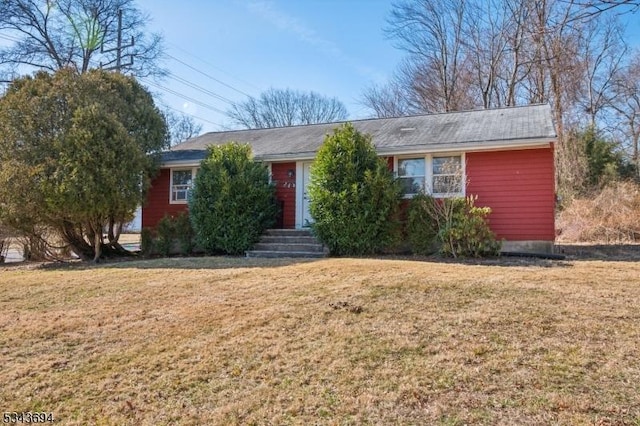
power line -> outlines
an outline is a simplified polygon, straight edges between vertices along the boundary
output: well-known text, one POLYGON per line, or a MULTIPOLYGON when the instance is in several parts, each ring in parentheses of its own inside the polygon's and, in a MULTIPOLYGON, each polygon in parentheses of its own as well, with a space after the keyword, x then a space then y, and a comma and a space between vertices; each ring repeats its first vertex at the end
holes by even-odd
POLYGON ((146 79, 139 79, 149 85, 157 88, 166 92, 182 98, 195 104, 211 110, 226 115, 226 112, 219 109, 196 99, 183 94, 174 90, 161 85, 150 81, 146 79))
POLYGON ((235 91, 248 97, 252 97, 249 94, 210 75, 194 67, 170 54, 166 54, 166 56, 197 72, 206 77, 222 85, 235 91))
POLYGON ((251 87, 258 91, 262 91, 262 89, 256 85, 239 78, 228 72, 216 66, 196 55, 190 52, 178 45, 170 42, 166 43, 186 54, 191 57, 196 59, 210 67, 221 72, 226 75, 234 79, 239 82, 251 87))
POLYGON ((176 108, 170 106, 166 104, 162 105, 168 109, 169 109, 179 113, 186 114, 194 118, 207 123, 212 124, 221 128, 225 130, 231 130, 227 126, 214 122, 204 118, 193 115, 194 114, 187 113, 176 108))
POLYGON ((0 39, 3 39, 7 41, 15 42, 19 42, 22 41, 18 38, 17 37, 4 34, 0 34, 0 39))
POLYGON ((191 82, 176 75, 171 72, 168 73, 169 78, 171 78, 179 82, 192 88, 200 91, 212 97, 222 101, 231 105, 235 103, 229 99, 207 89, 203 87, 191 82))

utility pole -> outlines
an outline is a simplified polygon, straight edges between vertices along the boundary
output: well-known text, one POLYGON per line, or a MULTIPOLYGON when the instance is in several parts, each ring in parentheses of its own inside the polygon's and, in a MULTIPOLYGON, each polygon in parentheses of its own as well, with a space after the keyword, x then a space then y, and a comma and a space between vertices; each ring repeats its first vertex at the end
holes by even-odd
POLYGON ((14 80, 18 77, 16 73, 14 72, 10 72, 12 73, 7 73, 2 75, 0 78, 0 97, 4 95, 6 92, 9 86, 12 82, 14 80))
POLYGON ((133 65, 134 59, 133 54, 129 54, 123 55, 123 50, 134 46, 134 38, 132 35, 130 44, 122 45, 122 10, 118 10, 117 46, 114 48, 104 50, 104 43, 101 47, 101 53, 116 52, 116 58, 113 60, 105 64, 100 63, 100 67, 105 70, 113 70, 120 72, 122 67, 127 67, 133 65), (129 57, 129 62, 122 64, 123 57, 129 57))

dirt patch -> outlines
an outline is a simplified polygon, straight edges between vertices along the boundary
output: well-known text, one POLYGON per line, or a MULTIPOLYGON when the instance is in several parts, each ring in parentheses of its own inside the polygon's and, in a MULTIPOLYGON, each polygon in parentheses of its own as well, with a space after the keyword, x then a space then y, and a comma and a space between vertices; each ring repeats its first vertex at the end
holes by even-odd
POLYGON ((563 243, 555 245, 555 253, 566 255, 568 259, 579 260, 592 260, 633 261, 640 261, 640 243, 630 244, 568 244, 563 243))

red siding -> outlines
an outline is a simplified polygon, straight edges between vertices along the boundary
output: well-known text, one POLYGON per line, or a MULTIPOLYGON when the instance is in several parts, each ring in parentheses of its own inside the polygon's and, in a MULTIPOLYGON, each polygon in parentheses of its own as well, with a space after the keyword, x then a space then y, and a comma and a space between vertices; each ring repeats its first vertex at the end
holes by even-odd
POLYGON ((164 215, 176 216, 182 212, 186 212, 188 208, 187 204, 169 204, 170 182, 170 169, 161 169, 158 175, 153 181, 147 197, 147 203, 143 206, 142 213, 142 227, 154 228, 164 215))
MULTIPOLYGON (((143 208, 142 219, 142 227, 155 227, 165 214, 175 216, 182 212, 187 212, 188 208, 187 204, 169 204, 170 180, 170 169, 161 169, 159 174, 152 182, 152 186, 148 193, 147 202, 143 208)), ((295 203, 296 196, 295 185, 296 179, 295 175, 296 167, 296 162, 290 162, 286 163, 272 163, 272 178, 276 185, 276 198, 282 202, 283 210, 283 228, 295 228, 295 203), (294 170, 294 176, 290 178, 288 175, 289 170, 294 170)))
POLYGON ((466 154, 467 195, 477 195, 476 206, 491 206, 492 212, 489 218, 491 228, 496 233, 498 238, 512 241, 539 240, 553 241, 555 236, 554 211, 555 207, 554 166, 553 150, 551 148, 492 152, 472 152, 466 154))
POLYGON ((286 163, 272 163, 271 167, 272 179, 276 186, 276 198, 280 201, 282 208, 282 228, 295 228, 296 196, 296 178, 295 174, 296 170, 296 162, 288 162, 286 163), (293 171, 293 176, 289 178, 289 171, 293 171))
POLYGON ((394 157, 392 156, 390 157, 382 157, 386 160, 387 164, 389 170, 393 172, 394 170, 394 157))

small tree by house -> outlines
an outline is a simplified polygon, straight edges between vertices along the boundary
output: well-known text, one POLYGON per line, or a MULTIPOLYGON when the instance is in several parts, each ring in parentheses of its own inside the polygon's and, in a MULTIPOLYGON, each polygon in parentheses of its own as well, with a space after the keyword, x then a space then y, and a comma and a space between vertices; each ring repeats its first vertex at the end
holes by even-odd
POLYGON ((211 147, 197 174, 189 202, 189 215, 196 237, 196 244, 208 253, 223 253, 237 255, 251 248, 267 228, 274 225, 276 221, 275 187, 269 182, 269 176, 267 166, 253 160, 250 146, 232 142, 225 145, 211 147))
POLYGON ((437 252, 444 256, 451 257, 476 257, 495 256, 499 254, 501 245, 489 227, 486 218, 491 212, 490 207, 476 207, 474 196, 437 199, 427 195, 421 194, 412 199, 409 206, 407 228, 412 250, 415 254, 428 255, 437 252))
POLYGON ((311 181, 309 186, 310 204, 310 213, 314 220, 313 229, 318 238, 327 245, 331 253, 337 255, 367 254, 379 252, 395 243, 398 236, 398 213, 400 197, 400 188, 384 160, 377 156, 369 135, 360 134, 351 124, 347 123, 334 130, 333 134, 327 136, 317 155, 311 171, 311 181))
POLYGON ((452 257, 478 257, 499 255, 501 243, 497 241, 487 222, 487 216, 492 212, 489 207, 475 207, 476 196, 459 197, 463 187, 463 175, 460 162, 448 161, 439 165, 442 173, 432 184, 435 192, 444 196, 438 199, 421 192, 410 201, 407 217, 407 232, 412 250, 415 254, 426 255, 438 252, 442 255, 452 257))

